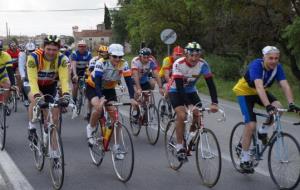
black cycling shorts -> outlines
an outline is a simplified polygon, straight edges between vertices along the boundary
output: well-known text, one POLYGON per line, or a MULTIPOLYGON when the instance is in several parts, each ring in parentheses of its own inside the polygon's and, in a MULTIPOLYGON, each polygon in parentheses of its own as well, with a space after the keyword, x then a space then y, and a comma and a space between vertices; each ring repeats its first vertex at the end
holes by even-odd
POLYGON ((201 107, 202 106, 200 98, 197 93, 198 92, 186 93, 183 100, 177 92, 170 92, 168 95, 173 108, 174 109, 179 106, 181 106, 196 105, 197 103, 197 107, 201 107))
MULTIPOLYGON (((117 101, 116 90, 114 89, 102 89, 102 94, 105 98, 108 101, 106 102, 113 101, 117 101)), ((96 90, 96 89, 88 85, 86 87, 86 96, 90 102, 93 99, 91 98, 97 97, 96 90)))

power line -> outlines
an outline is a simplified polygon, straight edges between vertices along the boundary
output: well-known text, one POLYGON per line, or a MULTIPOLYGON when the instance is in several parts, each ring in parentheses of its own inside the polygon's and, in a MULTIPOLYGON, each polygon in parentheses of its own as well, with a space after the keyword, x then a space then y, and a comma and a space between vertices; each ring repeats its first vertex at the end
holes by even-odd
MULTIPOLYGON (((0 8, 0 12, 10 13, 10 12, 14 13, 23 12, 70 12, 87 11, 93 11, 102 10, 106 8, 98 7, 100 8, 94 8, 78 9, 56 9, 40 10, 1 10, 0 8)), ((119 7, 111 7, 113 8, 108 8, 112 10, 118 8, 121 8, 119 7)))

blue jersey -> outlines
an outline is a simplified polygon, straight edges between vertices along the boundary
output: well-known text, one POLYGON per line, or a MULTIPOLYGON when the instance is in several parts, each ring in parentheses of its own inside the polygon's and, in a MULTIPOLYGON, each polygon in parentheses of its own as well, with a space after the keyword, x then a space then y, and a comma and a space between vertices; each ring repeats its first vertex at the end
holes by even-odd
POLYGON ((84 54, 80 54, 78 50, 77 51, 73 51, 73 52, 70 57, 71 61, 76 61, 76 68, 79 69, 84 69, 88 67, 89 62, 92 58, 92 54, 88 51, 87 50, 84 54))

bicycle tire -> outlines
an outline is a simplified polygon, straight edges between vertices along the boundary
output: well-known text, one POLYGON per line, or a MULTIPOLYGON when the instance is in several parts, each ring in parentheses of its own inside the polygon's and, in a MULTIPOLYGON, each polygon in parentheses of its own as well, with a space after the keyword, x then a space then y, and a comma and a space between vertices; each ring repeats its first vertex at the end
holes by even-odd
POLYGON ((158 109, 160 121, 160 126, 161 124, 160 128, 162 132, 165 132, 166 128, 166 127, 168 123, 172 118, 172 109, 170 113, 169 111, 169 107, 171 107, 171 106, 165 98, 161 98, 159 101, 158 105, 158 109), (162 110, 162 106, 165 106, 165 110, 163 112, 162 110))
POLYGON ((103 141, 100 127, 99 124, 96 130, 93 134, 93 136, 95 143, 92 147, 89 146, 90 157, 91 156, 93 162, 96 166, 100 166, 102 162, 105 155, 105 153, 103 145, 103 141))
POLYGON ((64 156, 63 147, 62 143, 61 136, 57 130, 56 131, 56 127, 53 127, 49 133, 51 135, 50 140, 51 138, 49 146, 51 146, 52 142, 53 135, 55 135, 56 136, 57 144, 59 152, 59 158, 49 158, 50 168, 50 173, 53 187, 57 190, 61 189, 62 186, 64 181, 64 156), (54 169, 58 169, 60 171, 55 171, 54 169), (56 175, 57 174, 59 175, 56 175))
POLYGON ((83 101, 83 97, 82 90, 79 90, 79 94, 77 98, 77 104, 76 102, 77 108, 77 114, 80 115, 82 107, 83 101))
POLYGON ((134 119, 133 114, 134 111, 132 106, 130 106, 130 123, 131 131, 133 135, 134 136, 138 136, 140 132, 141 128, 140 117, 141 119, 140 113, 138 117, 139 118, 135 118, 134 119))
POLYGON ((150 104, 148 108, 148 110, 147 115, 148 113, 147 120, 148 124, 146 127, 146 133, 148 140, 148 141, 151 145, 155 145, 157 142, 159 138, 160 129, 160 125, 159 114, 157 109, 154 104, 150 104), (152 114, 153 112, 153 116, 152 114))
POLYGON ((40 126, 37 129, 37 133, 38 137, 37 141, 38 143, 37 145, 38 149, 34 148, 33 150, 34 156, 35 165, 39 172, 40 171, 42 170, 44 166, 44 162, 45 158, 44 149, 45 149, 43 140, 44 138, 43 130, 43 126, 42 122, 40 122, 40 126))
POLYGON ((179 170, 183 164, 183 162, 178 161, 178 159, 176 155, 176 140, 177 142, 176 136, 176 132, 175 119, 173 119, 169 121, 164 135, 164 142, 165 150, 167 158, 170 168, 172 168, 174 170, 179 170))
POLYGON ((242 127, 242 133, 245 125, 245 123, 243 122, 238 122, 233 128, 231 132, 230 139, 229 147, 230 153, 230 157, 233 165, 235 169, 239 172, 241 172, 240 163, 240 156, 242 149, 241 141, 242 135, 243 134, 238 134, 236 137, 236 134, 238 129, 238 127, 240 131, 242 127), (234 138, 236 139, 233 139, 234 138))
MULTIPOLYGON (((278 188, 283 189, 294 189, 298 186, 300 179, 300 148, 299 144, 295 138, 291 135, 287 133, 282 133, 278 135, 280 136, 275 137, 276 139, 272 143, 270 146, 268 156, 268 166, 271 178, 278 188), (288 160, 288 161, 284 160, 284 161, 281 160, 282 156, 286 156, 288 155, 280 155, 286 153, 286 151, 295 155, 292 160, 293 161, 288 160), (272 164, 275 164, 276 158, 280 157, 279 163, 280 165, 279 169, 283 168, 283 171, 273 171, 275 168, 272 167, 272 164), (280 182, 282 182, 282 181, 276 177, 281 177, 281 175, 284 179, 282 180, 287 180, 285 179, 289 178, 288 180, 294 179, 291 185, 288 185, 280 182), (291 146, 286 146, 284 145, 287 145, 288 139, 295 145, 296 150, 293 151, 289 151, 291 150, 291 146), (286 166, 290 166, 288 165, 292 163, 295 163, 296 165, 290 167, 290 169, 283 167, 286 166), (284 153, 278 152, 281 148, 284 150, 284 153), (287 175, 289 170, 292 175, 292 176, 287 175), (271 154, 275 152, 275 155, 271 154), (280 147, 283 145, 284 147, 280 147), (296 159, 298 160, 293 160, 296 159)), ((289 160, 291 156, 289 153, 289 160)))
POLYGON ((132 139, 130 134, 128 130, 125 125, 122 124, 118 121, 114 130, 114 138, 116 138, 117 129, 118 130, 120 130, 121 140, 122 138, 122 143, 119 143, 121 149, 125 155, 123 160, 117 159, 113 151, 111 151, 112 160, 113 164, 114 170, 119 180, 123 182, 127 182, 131 177, 133 172, 134 166, 134 149, 132 139), (129 160, 128 163, 124 160, 129 160), (122 172, 126 170, 124 173, 122 172), (126 169, 123 168, 127 167, 126 168, 126 169), (123 161, 125 162, 124 164, 123 161))
POLYGON ((14 110, 14 112, 17 112, 18 104, 17 97, 17 93, 15 90, 13 94, 14 94, 13 102, 14 106, 13 104, 14 110))
POLYGON ((196 142, 196 166, 202 182, 205 186, 212 187, 216 185, 219 179, 221 172, 222 164, 222 160, 220 147, 216 136, 211 129, 204 128, 199 135, 196 142), (216 157, 216 162, 217 166, 216 167, 212 167, 213 164, 210 162, 207 163, 207 161, 211 161, 213 159, 215 160, 216 157), (210 175, 213 168, 216 169, 216 174, 214 175, 210 175), (207 179, 211 176, 213 178, 211 179, 207 179), (214 143, 215 147, 211 148, 214 143), (208 135, 212 136, 210 137, 206 136, 208 135), (209 170, 208 174, 206 171, 208 171, 209 170), (206 163, 201 163, 204 162, 206 163))
POLYGON ((2 103, 0 106, 0 113, 1 121, 0 119, 1 124, 0 129, 0 149, 1 151, 4 150, 6 141, 6 127, 7 129, 6 124, 6 109, 4 105, 2 103))

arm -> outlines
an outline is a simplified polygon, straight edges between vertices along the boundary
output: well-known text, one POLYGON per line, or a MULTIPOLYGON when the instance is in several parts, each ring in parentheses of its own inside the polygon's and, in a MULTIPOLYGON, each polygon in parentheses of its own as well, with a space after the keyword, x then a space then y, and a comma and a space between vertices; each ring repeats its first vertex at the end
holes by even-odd
POLYGON ((211 97, 212 104, 218 104, 218 100, 216 87, 212 76, 205 78, 207 86, 208 86, 210 95, 211 97))
POLYGON ((279 82, 279 83, 281 87, 282 88, 285 95, 289 104, 294 102, 293 94, 289 84, 287 80, 282 80, 280 81, 279 82))
POLYGON ((76 66, 77 62, 73 60, 71 62, 73 75, 76 76, 77 75, 76 66))
POLYGON ((162 86, 161 78, 160 78, 157 70, 153 70, 154 77, 155 77, 158 85, 161 90, 162 86))
POLYGON ((141 89, 139 78, 138 71, 137 69, 132 69, 132 76, 134 80, 137 90, 140 89, 141 89))
POLYGON ((12 86, 15 86, 15 79, 13 70, 12 66, 7 66, 6 68, 9 78, 10 81, 12 86))
POLYGON ((28 57, 27 66, 26 64, 28 78, 31 91, 32 95, 35 95, 40 93, 38 85, 38 72, 37 65, 34 60, 32 56, 30 56, 28 57))
POLYGON ((128 88, 130 99, 133 99, 134 97, 134 90, 132 80, 133 79, 129 76, 125 76, 127 77, 124 77, 127 88, 128 88))
POLYGON ((267 97, 267 95, 263 85, 263 81, 261 79, 258 79, 254 80, 255 87, 259 97, 261 101, 265 107, 269 105, 270 105, 270 103, 267 97))
POLYGON ((20 75, 22 80, 25 78, 26 74, 25 74, 26 58, 26 54, 24 53, 20 53, 19 56, 18 60, 19 59, 18 63, 19 61, 19 67, 18 67, 20 75))
POLYGON ((69 78, 68 67, 67 63, 68 63, 67 59, 63 58, 62 62, 58 69, 58 73, 60 82, 61 83, 62 91, 63 94, 69 94, 69 78))

